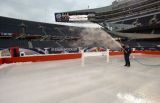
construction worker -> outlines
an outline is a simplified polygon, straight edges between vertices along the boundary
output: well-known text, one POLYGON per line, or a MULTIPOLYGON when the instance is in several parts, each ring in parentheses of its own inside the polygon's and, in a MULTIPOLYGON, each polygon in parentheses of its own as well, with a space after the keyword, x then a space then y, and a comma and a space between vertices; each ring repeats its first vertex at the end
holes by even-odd
POLYGON ((130 55, 132 51, 130 47, 128 46, 130 45, 123 45, 122 48, 123 46, 124 57, 125 61, 125 65, 124 66, 130 67, 130 55))

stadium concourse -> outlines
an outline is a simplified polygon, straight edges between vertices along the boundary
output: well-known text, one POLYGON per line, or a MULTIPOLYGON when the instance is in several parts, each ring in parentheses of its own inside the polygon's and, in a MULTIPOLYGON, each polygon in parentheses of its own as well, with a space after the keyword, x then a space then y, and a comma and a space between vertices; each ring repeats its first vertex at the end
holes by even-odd
POLYGON ((160 64, 159 66, 160 61, 159 56, 153 56, 137 54, 131 60, 131 67, 129 68, 123 66, 124 63, 123 56, 114 56, 110 57, 110 60, 107 64, 105 56, 86 57, 85 61, 83 66, 80 59, 68 60, 41 62, 34 63, 30 62, 26 63, 4 64, 0 66, 0 103, 159 103, 160 99, 160 91, 159 87, 160 83, 160 64))

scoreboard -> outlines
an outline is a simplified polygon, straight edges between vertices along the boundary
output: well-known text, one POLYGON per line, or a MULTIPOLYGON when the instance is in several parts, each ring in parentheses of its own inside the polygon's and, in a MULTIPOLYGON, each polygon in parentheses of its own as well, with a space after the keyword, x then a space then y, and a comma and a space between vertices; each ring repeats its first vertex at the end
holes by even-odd
POLYGON ((55 21, 58 22, 86 22, 90 21, 90 18, 92 18, 96 15, 93 13, 79 13, 81 14, 77 13, 71 13, 73 14, 67 13, 55 13, 55 21))
POLYGON ((69 22, 69 16, 66 14, 59 13, 55 13, 55 18, 56 22, 69 22))

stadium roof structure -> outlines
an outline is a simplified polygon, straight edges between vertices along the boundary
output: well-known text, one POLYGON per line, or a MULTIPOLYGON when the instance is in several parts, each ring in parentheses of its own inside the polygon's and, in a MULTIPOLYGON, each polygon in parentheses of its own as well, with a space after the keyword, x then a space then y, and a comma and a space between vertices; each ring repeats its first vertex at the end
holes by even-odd
POLYGON ((107 7, 103 7, 91 9, 87 9, 74 11, 64 12, 60 12, 63 13, 68 13, 69 15, 82 14, 95 13, 100 13, 106 11, 112 10, 112 7, 110 6, 105 6, 107 7))

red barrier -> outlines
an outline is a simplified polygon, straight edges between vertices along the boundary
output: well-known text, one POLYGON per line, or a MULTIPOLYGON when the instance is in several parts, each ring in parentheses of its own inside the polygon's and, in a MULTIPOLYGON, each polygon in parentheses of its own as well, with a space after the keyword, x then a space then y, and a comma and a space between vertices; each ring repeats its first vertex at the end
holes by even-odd
POLYGON ((138 53, 150 55, 160 55, 160 51, 135 51, 135 53, 138 53))
POLYGON ((110 56, 123 55, 123 52, 110 52, 109 54, 110 56))
POLYGON ((80 53, 78 54, 66 54, 52 55, 38 56, 34 56, 22 57, 18 57, 6 58, 2 58, 4 64, 5 63, 9 63, 24 62, 33 62, 48 61, 59 60, 74 59, 81 58, 81 54, 80 53))
POLYGON ((3 61, 1 57, 0 60, 0 65, 3 64, 3 61))
MULTIPOLYGON (((149 55, 160 55, 160 51, 135 51, 131 53, 135 53, 136 54, 137 53, 149 55)), ((111 51, 110 54, 111 56, 118 55, 123 55, 123 52, 117 52, 111 51)))
MULTIPOLYGON (((82 54, 78 53, 76 54, 64 54, 52 55, 36 56, 19 57, 5 58, 0 58, 0 64, 9 63, 24 62, 34 62, 47 61, 60 60, 75 59, 81 58, 82 54)), ((160 55, 160 51, 135 51, 132 53, 139 53, 149 55, 160 55)), ((123 52, 115 52, 111 51, 110 54, 112 56, 119 55, 123 55, 123 52)))

